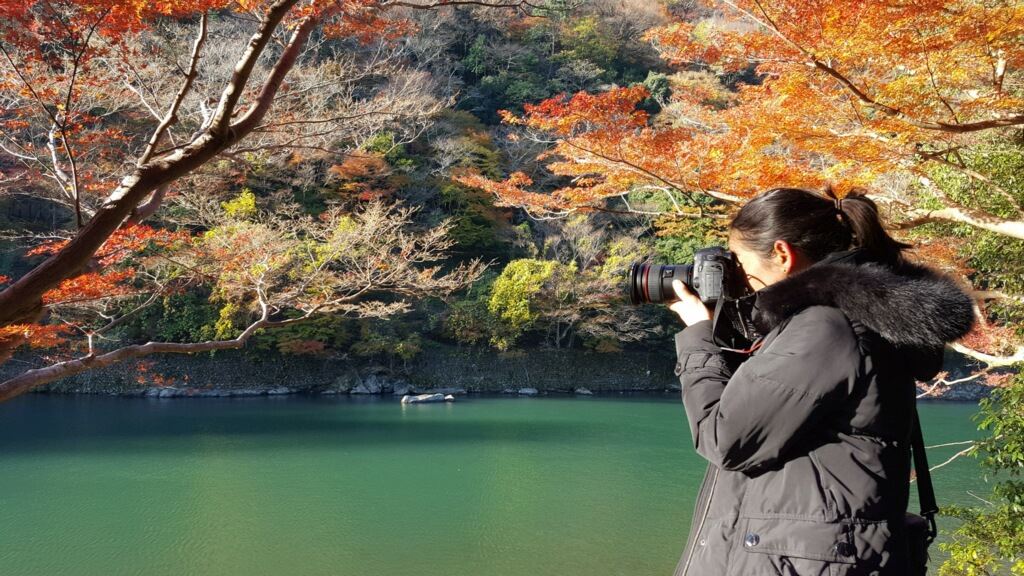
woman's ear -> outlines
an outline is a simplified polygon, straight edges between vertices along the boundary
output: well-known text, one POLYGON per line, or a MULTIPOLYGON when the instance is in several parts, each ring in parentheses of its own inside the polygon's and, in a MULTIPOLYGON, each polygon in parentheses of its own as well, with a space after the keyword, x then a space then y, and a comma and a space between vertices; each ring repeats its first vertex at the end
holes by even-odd
POLYGON ((787 276, 799 268, 797 260, 799 259, 798 253, 794 247, 784 240, 775 240, 773 247, 772 258, 777 267, 787 276))

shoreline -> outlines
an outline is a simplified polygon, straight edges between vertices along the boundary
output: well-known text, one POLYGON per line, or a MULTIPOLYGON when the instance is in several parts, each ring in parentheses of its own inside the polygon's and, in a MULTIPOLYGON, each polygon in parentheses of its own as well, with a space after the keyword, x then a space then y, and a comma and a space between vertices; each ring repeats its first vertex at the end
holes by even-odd
MULTIPOLYGON (((517 390, 486 390, 451 387, 426 389, 412 388, 403 391, 355 392, 341 392, 334 390, 312 390, 308 388, 275 387, 271 388, 214 389, 163 387, 150 387, 133 390, 55 390, 45 387, 33 390, 30 394, 44 396, 92 396, 167 400, 176 399, 286 397, 325 398, 345 398, 365 400, 392 400, 397 403, 406 395, 429 394, 453 394, 457 401, 461 397, 500 398, 574 397, 581 398, 635 396, 678 396, 682 391, 677 388, 642 388, 586 390, 554 389, 536 389, 532 392, 521 392, 517 390)), ((942 393, 918 398, 919 401, 934 402, 975 402, 990 395, 991 388, 979 386, 959 391, 955 385, 942 393)), ((918 384, 917 389, 919 394, 925 390, 925 386, 918 384)))
MULTIPOLYGON (((537 394, 572 395, 580 387, 594 395, 636 393, 659 394, 680 394, 679 381, 674 374, 675 356, 659 349, 602 354, 586 350, 538 350, 502 353, 429 342, 419 356, 406 364, 385 365, 364 359, 344 357, 283 356, 275 353, 234 350, 200 354, 164 355, 87 371, 40 387, 32 393, 97 395, 131 397, 181 398, 275 396, 303 394, 313 396, 376 395, 400 398, 404 393, 423 394, 433 393, 518 395, 519 389, 535 389, 537 394)), ((940 389, 927 398, 946 401, 976 401, 989 395, 991 388, 973 380, 940 389)), ((16 364, 9 362, 0 367, 0 380, 17 375, 27 366, 42 364, 41 358, 24 357, 16 364)), ((968 368, 949 354, 944 369, 952 380, 968 368)), ((925 386, 918 383, 918 393, 924 392, 925 386)))

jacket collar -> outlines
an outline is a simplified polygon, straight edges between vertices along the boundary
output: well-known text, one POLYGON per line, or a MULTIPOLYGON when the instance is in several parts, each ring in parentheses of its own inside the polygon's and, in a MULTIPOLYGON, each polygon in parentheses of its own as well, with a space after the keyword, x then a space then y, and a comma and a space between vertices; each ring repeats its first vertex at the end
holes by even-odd
POLYGON ((756 292, 753 321, 762 333, 767 333, 789 317, 810 306, 821 305, 839 308, 850 320, 858 321, 896 347, 935 348, 958 339, 971 330, 975 319, 973 301, 955 280, 923 265, 907 262, 892 266, 868 262, 860 249, 833 254, 802 271, 756 292))

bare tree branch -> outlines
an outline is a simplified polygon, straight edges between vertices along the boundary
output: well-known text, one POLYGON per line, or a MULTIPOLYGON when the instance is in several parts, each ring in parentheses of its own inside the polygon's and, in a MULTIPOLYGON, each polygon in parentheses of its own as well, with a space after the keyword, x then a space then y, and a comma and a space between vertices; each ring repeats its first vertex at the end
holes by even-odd
POLYGON ((201 53, 207 34, 208 15, 204 12, 200 18, 198 35, 194 43, 190 59, 190 64, 182 84, 174 100, 168 109, 161 122, 153 133, 144 151, 137 161, 137 166, 141 167, 151 159, 159 142, 169 127, 178 120, 177 114, 181 105, 192 86, 198 72, 198 65, 201 53))
POLYGON ((1012 355, 1006 356, 997 356, 988 354, 969 348, 958 343, 950 343, 949 347, 958 352, 964 355, 982 362, 990 367, 1001 367, 1010 366, 1020 363, 1024 363, 1024 346, 1020 346, 1012 355))

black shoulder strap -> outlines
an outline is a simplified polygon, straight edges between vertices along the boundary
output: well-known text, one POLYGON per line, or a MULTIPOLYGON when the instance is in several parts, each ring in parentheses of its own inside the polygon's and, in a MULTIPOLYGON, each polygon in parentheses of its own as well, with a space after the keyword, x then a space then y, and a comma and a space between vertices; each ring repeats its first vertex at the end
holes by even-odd
POLYGON ((911 443, 915 473, 917 478, 919 502, 922 516, 928 519, 930 528, 929 543, 933 540, 937 533, 937 527, 935 521, 935 516, 938 512, 938 508, 931 479, 919 417, 915 402, 913 418, 913 425, 911 443))

